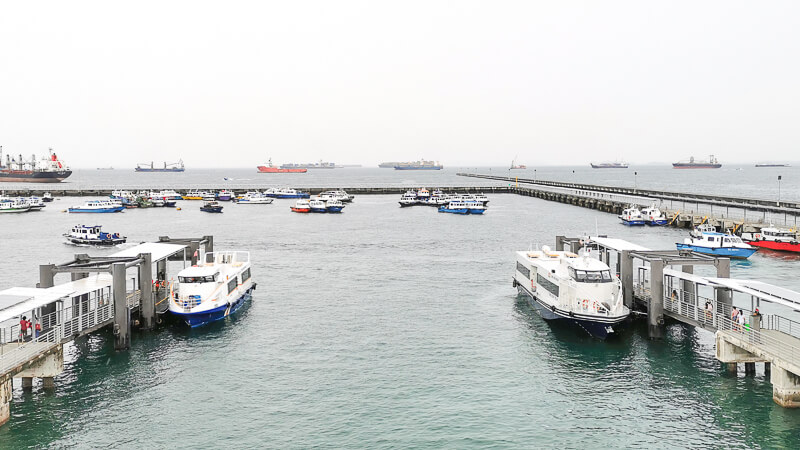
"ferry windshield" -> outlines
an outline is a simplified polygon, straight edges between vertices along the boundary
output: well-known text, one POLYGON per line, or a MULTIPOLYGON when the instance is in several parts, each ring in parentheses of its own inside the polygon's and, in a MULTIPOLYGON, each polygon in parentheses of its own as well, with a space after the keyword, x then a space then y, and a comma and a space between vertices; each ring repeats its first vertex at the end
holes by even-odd
POLYGON ((216 282, 216 275, 212 275, 210 276, 206 276, 184 277, 179 277, 179 283, 199 283, 216 282))
POLYGON ((593 271, 577 270, 571 267, 569 270, 571 277, 575 280, 579 282, 592 283, 602 283, 611 282, 612 280, 609 270, 593 271))

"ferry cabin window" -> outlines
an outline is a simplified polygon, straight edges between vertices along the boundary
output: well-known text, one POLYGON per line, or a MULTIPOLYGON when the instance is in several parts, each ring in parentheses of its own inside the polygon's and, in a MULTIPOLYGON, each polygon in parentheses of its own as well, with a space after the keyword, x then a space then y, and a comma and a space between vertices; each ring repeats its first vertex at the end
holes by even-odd
POLYGON ((575 280, 579 282, 592 283, 602 283, 611 282, 612 278, 609 270, 591 271, 577 270, 573 268, 569 268, 569 272, 571 277, 575 280))
POLYGON ((538 285, 542 287, 548 291, 553 295, 557 297, 559 296, 559 287, 555 284, 538 274, 537 275, 537 281, 538 285))
POLYGON ((237 288, 237 278, 235 277, 229 281, 228 284, 228 294, 229 294, 234 290, 237 288))
POLYGON ((714 242, 715 240, 715 238, 713 237, 708 237, 707 240, 711 242, 714 242))
POLYGON ((215 275, 210 276, 206 276, 184 277, 179 277, 179 283, 204 283, 217 281, 215 279, 215 275))
POLYGON ((250 269, 249 268, 242 272, 242 276, 241 277, 243 282, 249 280, 251 276, 250 271, 250 269))
POLYGON ((527 279, 530 279, 530 271, 526 266, 519 262, 517 262, 517 271, 524 275, 527 279))

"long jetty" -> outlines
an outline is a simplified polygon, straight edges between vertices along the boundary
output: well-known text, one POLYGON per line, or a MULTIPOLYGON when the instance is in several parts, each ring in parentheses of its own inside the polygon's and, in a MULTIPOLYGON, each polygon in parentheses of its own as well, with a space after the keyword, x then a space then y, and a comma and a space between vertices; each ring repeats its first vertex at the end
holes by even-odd
POLYGON ((457 173, 461 176, 504 182, 511 193, 589 208, 620 215, 622 210, 632 205, 647 206, 655 203, 666 213, 670 225, 685 228, 690 228, 703 223, 709 223, 722 230, 741 231, 757 231, 772 224, 796 227, 800 216, 800 203, 738 197, 677 192, 543 180, 469 173, 457 173))

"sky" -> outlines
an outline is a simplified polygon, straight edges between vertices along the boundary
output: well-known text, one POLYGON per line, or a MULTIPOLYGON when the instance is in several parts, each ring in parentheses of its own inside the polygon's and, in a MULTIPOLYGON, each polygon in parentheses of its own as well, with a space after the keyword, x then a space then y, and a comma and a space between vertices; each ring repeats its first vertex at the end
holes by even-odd
POLYGON ((0 4, 0 143, 6 152, 28 155, 54 148, 71 167, 130 167, 144 161, 183 161, 190 167, 251 167, 272 159, 274 163, 322 161, 370 165, 383 161, 438 160, 446 166, 507 165, 514 158, 529 165, 557 165, 621 159, 633 163, 670 162, 713 153, 724 163, 800 159, 800 2, 794 1, 399 1, 160 1, 126 2, 7 1, 0 4))

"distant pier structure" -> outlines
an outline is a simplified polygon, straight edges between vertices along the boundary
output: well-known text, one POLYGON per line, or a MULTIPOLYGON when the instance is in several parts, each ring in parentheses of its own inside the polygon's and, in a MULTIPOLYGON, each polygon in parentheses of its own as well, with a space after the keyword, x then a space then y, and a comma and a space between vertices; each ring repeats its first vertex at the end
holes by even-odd
POLYGON ((34 378, 41 378, 44 388, 54 388, 54 378, 64 370, 63 345, 75 339, 107 327, 112 329, 116 349, 122 351, 130 347, 133 327, 148 331, 161 321, 160 316, 167 312, 172 270, 197 263, 202 254, 213 251, 213 235, 197 238, 177 238, 160 237, 158 242, 144 243, 109 256, 93 257, 86 254, 76 254, 73 260, 63 264, 46 264, 39 267, 39 282, 35 288, 15 287, 0 291, 0 426, 9 420, 13 379, 20 379, 23 389, 31 389, 34 378), (69 274, 71 281, 56 285, 56 275, 69 274), (22 332, 22 316, 31 324, 28 330, 22 332))
POLYGON ((663 339, 665 331, 665 321, 672 320, 714 333, 716 342, 716 359, 722 363, 728 372, 737 374, 739 364, 743 364, 745 375, 755 375, 756 363, 763 363, 765 374, 770 377, 773 388, 773 400, 785 408, 800 408, 800 324, 781 314, 755 313, 771 306, 789 312, 800 312, 800 293, 759 281, 730 279, 730 260, 687 251, 665 250, 652 250, 624 240, 600 236, 574 237, 556 236, 556 249, 576 252, 581 248, 591 248, 621 279, 625 305, 634 310, 642 311, 647 315, 648 333, 651 339, 663 339), (731 315, 734 305, 744 313, 747 321, 743 326, 734 322, 731 315), (697 266, 707 266, 714 276, 702 276, 694 273, 697 266))

